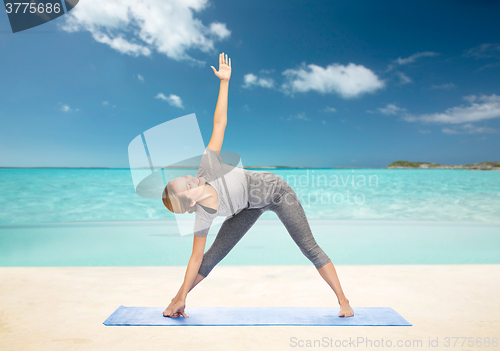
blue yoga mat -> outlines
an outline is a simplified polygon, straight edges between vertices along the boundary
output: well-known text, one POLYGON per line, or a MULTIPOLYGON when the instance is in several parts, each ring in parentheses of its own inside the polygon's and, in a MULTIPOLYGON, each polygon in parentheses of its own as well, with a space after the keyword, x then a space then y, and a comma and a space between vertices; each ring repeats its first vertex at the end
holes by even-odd
POLYGON ((412 325, 390 307, 361 307, 353 308, 354 316, 345 318, 338 316, 339 308, 323 307, 189 307, 185 311, 189 318, 182 317, 172 318, 163 316, 164 307, 126 307, 122 305, 103 322, 107 326, 232 326, 265 325, 277 325, 346 326, 410 326, 412 325))

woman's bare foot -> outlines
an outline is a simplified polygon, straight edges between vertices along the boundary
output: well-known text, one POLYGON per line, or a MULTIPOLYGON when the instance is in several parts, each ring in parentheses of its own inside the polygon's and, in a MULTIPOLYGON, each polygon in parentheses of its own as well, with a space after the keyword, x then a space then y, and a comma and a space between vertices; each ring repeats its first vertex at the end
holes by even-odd
POLYGON ((177 312, 171 315, 172 310, 174 305, 178 302, 178 299, 174 298, 171 301, 171 302, 168 307, 167 307, 163 313, 164 318, 165 317, 169 316, 174 317, 178 317, 180 314, 177 312))
POLYGON ((344 301, 340 303, 340 306, 339 317, 351 317, 355 314, 354 313, 350 305, 348 300, 344 301))

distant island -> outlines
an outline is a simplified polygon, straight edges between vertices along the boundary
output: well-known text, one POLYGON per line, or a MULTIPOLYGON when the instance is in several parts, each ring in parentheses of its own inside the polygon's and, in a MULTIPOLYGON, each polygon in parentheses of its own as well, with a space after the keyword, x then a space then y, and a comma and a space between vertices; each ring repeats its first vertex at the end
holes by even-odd
POLYGON ((447 165, 425 162, 396 161, 387 166, 387 168, 396 169, 458 169, 481 170, 500 170, 500 162, 484 162, 471 164, 457 165, 447 165))

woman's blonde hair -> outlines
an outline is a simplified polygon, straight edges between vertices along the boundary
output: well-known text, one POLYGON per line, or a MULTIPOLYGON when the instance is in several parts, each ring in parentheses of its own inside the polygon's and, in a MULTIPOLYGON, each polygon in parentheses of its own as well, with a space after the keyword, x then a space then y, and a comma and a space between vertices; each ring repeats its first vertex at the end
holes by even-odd
POLYGON ((168 210, 174 213, 178 214, 182 214, 186 212, 191 213, 195 212, 196 206, 190 206, 191 200, 184 196, 178 196, 173 189, 169 181, 164 189, 162 196, 163 203, 168 210))

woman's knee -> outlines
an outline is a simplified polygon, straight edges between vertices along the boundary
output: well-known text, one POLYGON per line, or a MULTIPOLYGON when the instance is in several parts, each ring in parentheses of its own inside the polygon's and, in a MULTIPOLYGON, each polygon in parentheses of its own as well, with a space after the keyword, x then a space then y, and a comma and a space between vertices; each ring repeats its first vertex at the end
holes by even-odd
POLYGON ((199 275, 203 276, 203 278, 206 278, 211 271, 211 268, 210 270, 202 268, 201 266, 198 272, 199 275))
POLYGON ((198 273, 199 274, 206 278, 208 275, 216 265, 216 263, 212 260, 205 260, 205 256, 199 268, 198 273))
POLYGON ((317 243, 314 247, 308 248, 310 249, 304 252, 304 253, 309 260, 313 263, 316 268, 317 269, 321 268, 329 262, 331 261, 328 255, 321 248, 317 243))
POLYGON ((332 261, 331 260, 331 259, 327 257, 327 259, 320 260, 315 263, 314 264, 317 270, 318 269, 319 269, 323 267, 332 261))
POLYGON ((329 262, 331 261, 329 257, 319 245, 314 241, 314 244, 309 246, 304 246, 300 247, 303 253, 314 265, 318 270, 320 268, 329 262))

